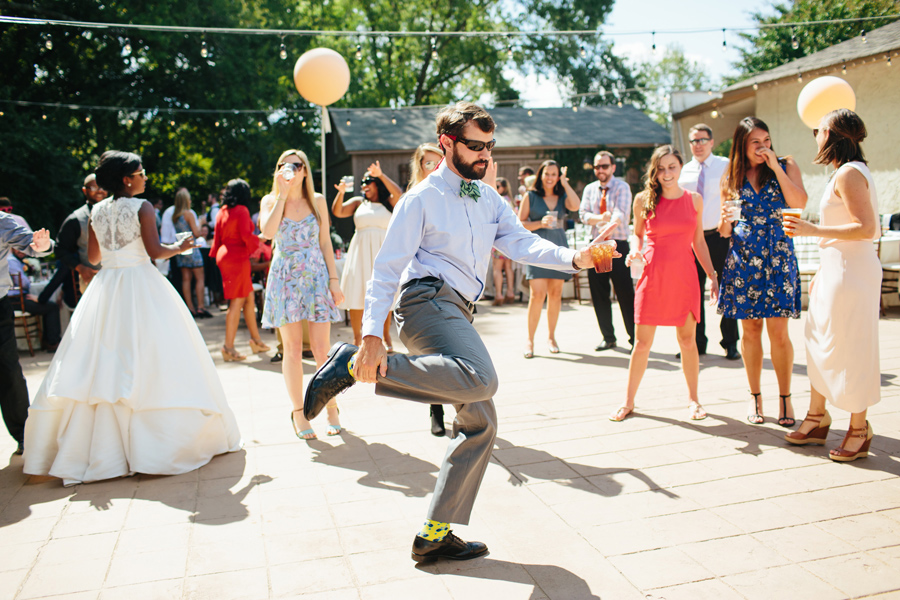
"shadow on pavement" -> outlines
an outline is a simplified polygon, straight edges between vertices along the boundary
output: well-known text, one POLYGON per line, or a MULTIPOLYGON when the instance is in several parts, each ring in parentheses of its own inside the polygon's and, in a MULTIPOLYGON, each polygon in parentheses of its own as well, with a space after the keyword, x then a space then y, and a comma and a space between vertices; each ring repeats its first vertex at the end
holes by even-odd
POLYGON ((382 443, 369 443, 344 429, 341 435, 345 443, 336 447, 318 440, 309 440, 308 444, 314 451, 313 462, 341 468, 359 471, 364 474, 356 481, 362 485, 374 488, 400 492, 409 497, 423 497, 433 492, 437 479, 435 475, 440 469, 437 465, 402 452, 382 443))
POLYGON ((609 475, 620 473, 630 475, 645 484, 649 491, 660 493, 670 498, 678 498, 679 496, 662 487, 641 471, 630 467, 614 468, 616 467, 603 468, 573 463, 558 458, 545 451, 515 445, 498 437, 495 441, 495 448, 505 450, 516 448, 517 459, 526 463, 508 467, 496 458, 492 459, 510 472, 509 482, 515 486, 522 485, 532 479, 540 479, 554 482, 560 485, 573 488, 607 497, 615 496, 621 493, 623 485, 609 475), (579 474, 577 477, 558 477, 548 473, 544 467, 548 461, 557 461, 567 468, 579 474), (587 477, 598 478, 593 482, 588 481, 587 477))

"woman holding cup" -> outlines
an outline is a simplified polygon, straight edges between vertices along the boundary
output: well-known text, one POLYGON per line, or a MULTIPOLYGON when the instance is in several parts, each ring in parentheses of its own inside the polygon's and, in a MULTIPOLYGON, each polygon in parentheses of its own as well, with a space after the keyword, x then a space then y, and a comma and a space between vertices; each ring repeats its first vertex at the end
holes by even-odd
POLYGON ((780 399, 778 424, 789 428, 795 424, 790 396, 793 349, 788 332, 788 318, 799 318, 801 292, 798 267, 792 243, 782 227, 782 210, 788 208, 802 209, 808 200, 799 169, 791 157, 778 158, 773 150, 768 128, 764 122, 748 116, 736 126, 728 166, 721 183, 723 205, 719 233, 732 240, 723 271, 718 313, 728 317, 742 320, 741 352, 752 398, 747 420, 752 424, 764 423, 760 382, 763 362, 762 333, 764 324, 771 344, 771 358, 778 382, 780 399), (735 222, 733 210, 725 204, 730 200, 740 200, 743 220, 735 222))
MULTIPOLYGON (((580 199, 568 182, 566 166, 561 168, 554 160, 546 160, 539 167, 535 180, 520 206, 518 216, 524 227, 541 237, 564 247, 568 247, 564 227, 567 211, 577 211, 580 206, 580 199)), ((528 339, 524 354, 525 358, 533 358, 534 338, 545 299, 547 300, 548 342, 549 353, 560 353, 555 337, 555 330, 560 312, 563 283, 572 277, 568 274, 526 265, 526 278, 529 282, 528 325, 528 339)))
MULTIPOLYGON (((311 170, 306 154, 298 150, 287 150, 280 155, 273 178, 272 191, 261 200, 260 227, 263 237, 274 240, 274 250, 267 282, 262 323, 264 328, 279 327, 284 347, 283 374, 292 405, 291 422, 298 439, 316 439, 316 434, 303 414, 303 371, 302 360, 303 332, 302 321, 308 320, 310 345, 318 368, 326 361, 330 343, 330 323, 342 320, 336 305, 343 301, 332 247, 328 209, 324 196, 314 192, 311 170)), ((337 404, 333 399, 327 408, 328 436, 341 434, 337 404)))
POLYGON ((820 266, 810 285, 808 314, 805 333, 808 373, 810 381, 810 406, 806 417, 796 431, 788 433, 784 438, 791 444, 825 443, 831 420, 825 401, 851 413, 848 431, 840 447, 830 451, 830 458, 837 461, 850 461, 867 456, 873 432, 866 418, 868 407, 880 402, 879 314, 882 268, 872 241, 880 237, 877 217, 878 203, 873 180, 860 145, 868 133, 860 117, 848 109, 840 109, 827 114, 814 131, 818 152, 813 162, 832 166, 835 170, 821 201, 819 224, 814 225, 795 216, 785 216, 784 228, 792 235, 820 236, 820 266))
POLYGON ((636 394, 646 369, 657 326, 674 326, 681 353, 681 362, 689 393, 689 419, 704 420, 707 415, 700 403, 698 395, 699 357, 696 341, 696 328, 702 300, 696 277, 695 256, 711 281, 712 303, 716 302, 718 289, 716 276, 705 240, 702 221, 703 201, 700 194, 685 190, 677 184, 684 163, 680 154, 672 145, 665 145, 654 150, 645 179, 645 189, 635 197, 633 206, 635 243, 626 259, 628 267, 639 257, 646 263, 635 290, 635 342, 630 359, 626 402, 608 417, 613 421, 622 421, 633 412, 636 394), (647 248, 642 248, 645 232, 647 237, 647 248))
MULTIPOLYGON (((401 195, 401 188, 381 171, 380 162, 376 161, 369 166, 361 182, 362 197, 356 196, 345 202, 346 182, 342 179, 340 184, 335 186, 338 192, 332 204, 332 212, 335 218, 354 217, 355 232, 350 242, 341 279, 341 288, 344 293, 344 302, 338 306, 349 311, 355 346, 362 344, 362 323, 367 282, 371 277, 375 258, 384 240, 394 207, 401 195)), ((388 352, 393 352, 390 335, 391 316, 384 323, 383 340, 388 352)))

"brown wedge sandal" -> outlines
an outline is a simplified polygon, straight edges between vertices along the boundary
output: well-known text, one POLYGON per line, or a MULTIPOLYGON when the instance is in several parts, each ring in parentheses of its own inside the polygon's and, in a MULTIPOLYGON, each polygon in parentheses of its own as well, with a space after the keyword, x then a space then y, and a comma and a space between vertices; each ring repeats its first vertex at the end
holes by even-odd
POLYGON ((784 437, 785 441, 795 445, 820 444, 825 444, 832 420, 829 413, 826 410, 824 414, 819 414, 807 413, 804 422, 808 420, 818 424, 815 428, 808 433, 803 433, 798 430, 787 433, 784 437))
POLYGON ((867 420, 865 427, 859 428, 849 427, 844 439, 839 447, 830 451, 829 456, 832 460, 842 462, 848 462, 867 457, 871 441, 874 435, 872 427, 867 420), (864 438, 864 442, 858 451, 852 452, 844 449, 844 446, 850 438, 864 438))

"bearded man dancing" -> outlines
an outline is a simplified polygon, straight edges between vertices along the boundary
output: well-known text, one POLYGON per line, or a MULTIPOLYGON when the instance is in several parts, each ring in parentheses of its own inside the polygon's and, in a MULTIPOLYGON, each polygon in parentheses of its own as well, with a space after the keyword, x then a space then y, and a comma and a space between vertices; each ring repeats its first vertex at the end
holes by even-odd
POLYGON ((361 347, 339 342, 331 349, 328 360, 309 381, 303 415, 312 420, 334 396, 358 382, 376 383, 375 394, 430 404, 453 404, 457 411, 449 447, 442 464, 425 524, 413 542, 412 557, 415 562, 431 562, 440 558, 467 560, 488 554, 485 543, 464 541, 452 534, 449 523, 468 524, 477 492, 489 461, 497 429, 497 416, 492 398, 498 388, 498 378, 488 352, 472 324, 476 300, 481 297, 488 272, 492 246, 514 261, 571 273, 592 265, 589 250, 564 249, 525 230, 511 208, 494 189, 482 182, 493 147, 494 120, 484 109, 467 101, 442 109, 436 119, 438 141, 445 154, 445 161, 421 183, 410 190, 396 207, 367 288, 361 347), (401 290, 395 314, 401 339, 410 353, 387 355, 381 339, 383 324, 391 308, 398 284, 401 290))

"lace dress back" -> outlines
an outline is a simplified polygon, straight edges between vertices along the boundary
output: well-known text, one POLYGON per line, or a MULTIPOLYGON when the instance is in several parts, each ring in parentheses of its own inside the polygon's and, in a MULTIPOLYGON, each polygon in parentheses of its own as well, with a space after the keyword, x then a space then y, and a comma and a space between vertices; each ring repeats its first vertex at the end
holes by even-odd
POLYGON ((138 213, 145 199, 120 197, 106 199, 96 204, 91 211, 92 227, 102 251, 103 268, 122 268, 144 263, 149 261, 141 236, 141 228, 138 213))

